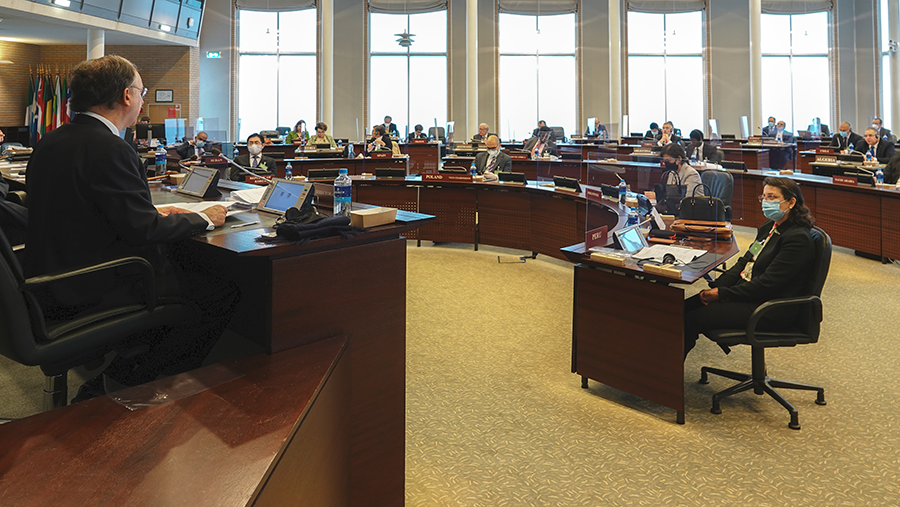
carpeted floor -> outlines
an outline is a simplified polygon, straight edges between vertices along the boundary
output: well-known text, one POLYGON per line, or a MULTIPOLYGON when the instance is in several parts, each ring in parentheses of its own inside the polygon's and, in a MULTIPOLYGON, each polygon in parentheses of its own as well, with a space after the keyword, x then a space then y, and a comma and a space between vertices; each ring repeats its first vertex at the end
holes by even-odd
MULTIPOLYGON (((723 401, 721 416, 709 413, 711 395, 732 382, 714 377, 709 385, 696 384, 703 364, 749 372, 749 347, 739 347, 728 356, 704 338, 685 363, 686 425, 674 424, 675 412, 594 382, 585 391, 570 370, 573 266, 544 257, 522 263, 498 263, 498 254, 509 260, 522 253, 483 247, 476 253, 467 245, 432 245, 408 248, 407 501, 408 506, 787 505, 900 505, 900 433, 896 419, 900 412, 897 332, 890 325, 899 300, 900 267, 860 258, 837 247, 824 293, 825 319, 820 343, 767 353, 770 375, 824 385, 828 406, 815 406, 815 393, 785 392, 800 412, 801 431, 788 429, 789 414, 772 399, 747 393, 723 401)), ((752 239, 747 228, 738 237, 744 249, 752 239)), ((687 287, 690 294, 703 287, 687 287)))
MULTIPOLYGON (((891 322, 900 305, 900 267, 863 259, 837 247, 823 295, 826 310, 822 336, 818 344, 772 351, 767 355, 770 375, 824 385, 828 406, 816 406, 813 393, 786 392, 786 397, 800 410, 801 431, 787 429, 788 415, 774 400, 745 393, 722 402, 722 415, 710 414, 710 394, 731 384, 715 377, 708 386, 695 383, 702 365, 749 371, 749 348, 740 347, 727 357, 712 343, 704 339, 685 361, 686 425, 675 425, 675 412, 594 382, 585 390, 570 369, 573 268, 570 264, 543 256, 525 263, 511 262, 525 252, 452 244, 416 246, 408 243, 407 428, 406 503, 410 506, 544 506, 667 505, 690 506, 900 506, 900 386, 900 346, 891 322)), ((42 377, 38 369, 19 367, 0 357, 0 416, 23 417, 40 411, 42 377)), ((240 338, 226 335, 209 360, 231 355, 242 346, 240 338)), ((70 396, 82 381, 83 373, 70 374, 70 396)), ((739 231, 739 244, 746 248, 750 240, 748 229, 739 231)))

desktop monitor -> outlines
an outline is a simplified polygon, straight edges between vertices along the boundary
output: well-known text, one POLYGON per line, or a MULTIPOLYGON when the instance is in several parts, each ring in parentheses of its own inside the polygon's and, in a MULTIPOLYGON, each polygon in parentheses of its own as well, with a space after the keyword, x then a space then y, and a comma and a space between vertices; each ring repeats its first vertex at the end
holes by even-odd
POLYGON ((596 117, 592 117, 587 119, 587 123, 585 131, 585 136, 590 136, 598 134, 594 131, 595 122, 596 124, 596 117))
POLYGON ((135 132, 135 140, 142 140, 150 138, 157 139, 166 139, 166 129, 164 123, 156 123, 152 124, 137 124, 135 132))

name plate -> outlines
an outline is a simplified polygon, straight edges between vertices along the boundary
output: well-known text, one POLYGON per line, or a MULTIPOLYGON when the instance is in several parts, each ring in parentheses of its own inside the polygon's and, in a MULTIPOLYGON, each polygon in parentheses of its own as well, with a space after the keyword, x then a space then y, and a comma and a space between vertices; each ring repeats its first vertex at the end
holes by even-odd
POLYGON ((655 146, 656 143, 651 141, 642 141, 640 144, 640 146, 645 147, 651 147, 655 146))
POLYGON ((816 160, 817 163, 823 163, 836 164, 838 160, 836 156, 825 156, 817 155, 816 160))
POLYGON ((205 164, 227 164, 227 162, 223 157, 219 157, 217 156, 215 157, 207 157, 203 158, 202 162, 205 164))
POLYGON ((815 151, 816 154, 834 154, 835 150, 830 148, 816 148, 815 151))
POLYGON ((643 147, 637 148, 636 147, 633 151, 634 154, 652 154, 652 149, 647 147, 643 147))
POLYGON ((411 142, 411 144, 427 144, 427 139, 413 139, 411 142))
POLYGON ((608 227, 605 225, 587 232, 585 235, 585 248, 589 249, 596 246, 606 246, 608 242, 608 227))
POLYGON ((748 137, 748 144, 760 144, 764 141, 763 140, 761 136, 752 136, 748 137))
POLYGON ((473 183, 473 178, 471 174, 453 174, 445 173, 441 174, 425 173, 421 175, 423 182, 428 181, 441 181, 462 182, 473 183))
POLYGON ((245 180, 246 184, 247 183, 258 185, 267 185, 271 182, 268 180, 273 179, 274 175, 266 176, 250 176, 248 175, 245 180))
POLYGON ((530 155, 527 153, 515 152, 511 152, 510 156, 512 160, 530 160, 530 155))
POLYGON ((586 198, 589 200, 597 202, 602 202, 603 198, 602 191, 591 188, 585 188, 584 191, 586 198))
POLYGON ((370 156, 370 158, 375 159, 387 159, 392 158, 392 152, 388 151, 376 151, 378 152, 373 152, 370 156))
POLYGON ((833 178, 833 183, 837 184, 854 186, 858 186, 858 181, 856 178, 852 177, 836 175, 833 178))

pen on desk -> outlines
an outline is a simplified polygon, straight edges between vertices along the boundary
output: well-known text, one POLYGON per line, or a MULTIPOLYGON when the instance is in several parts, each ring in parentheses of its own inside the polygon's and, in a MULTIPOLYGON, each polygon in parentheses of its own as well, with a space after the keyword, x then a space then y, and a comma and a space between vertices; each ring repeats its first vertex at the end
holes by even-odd
POLYGON ((232 225, 231 228, 238 228, 253 225, 259 224, 261 222, 259 221, 255 221, 251 222, 248 222, 240 224, 232 225))

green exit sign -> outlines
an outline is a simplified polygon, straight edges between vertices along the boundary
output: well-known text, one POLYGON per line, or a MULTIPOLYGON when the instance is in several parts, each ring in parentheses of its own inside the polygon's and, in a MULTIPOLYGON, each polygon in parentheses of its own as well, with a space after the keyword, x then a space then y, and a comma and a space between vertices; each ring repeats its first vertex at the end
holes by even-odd
POLYGON ((206 57, 209 58, 221 58, 221 52, 207 52, 206 57))

